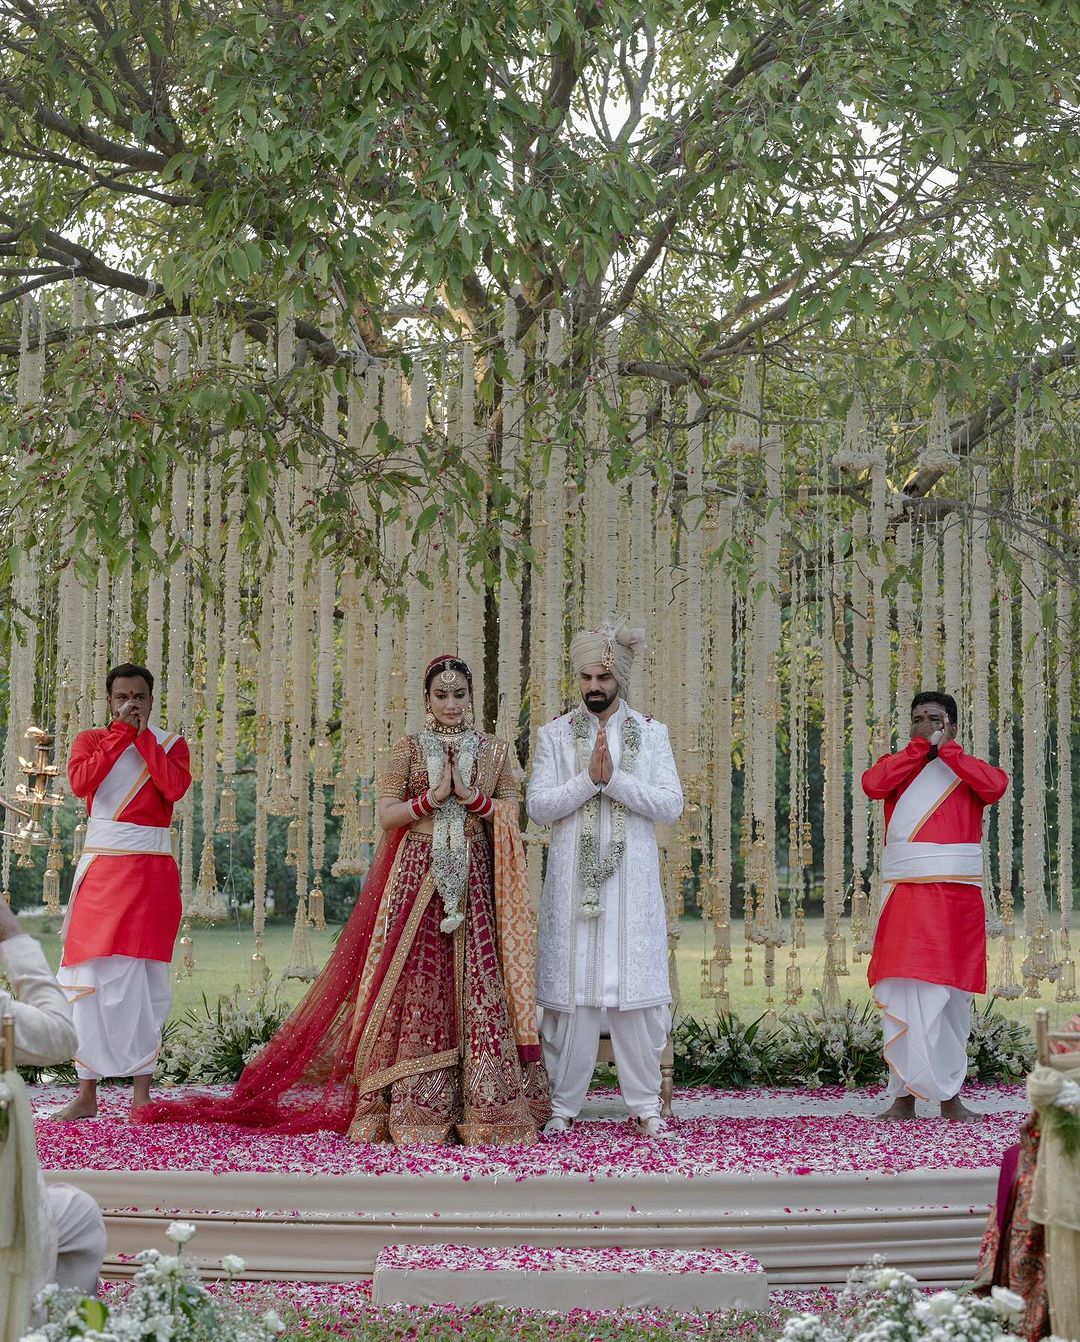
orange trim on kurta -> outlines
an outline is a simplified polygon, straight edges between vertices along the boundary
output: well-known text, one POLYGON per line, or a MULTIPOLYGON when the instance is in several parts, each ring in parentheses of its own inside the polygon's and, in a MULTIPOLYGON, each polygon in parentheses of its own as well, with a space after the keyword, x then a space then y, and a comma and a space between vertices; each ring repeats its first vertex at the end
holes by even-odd
POLYGON ((142 771, 129 791, 115 810, 111 820, 118 821, 121 815, 149 779, 149 770, 145 765, 142 771))

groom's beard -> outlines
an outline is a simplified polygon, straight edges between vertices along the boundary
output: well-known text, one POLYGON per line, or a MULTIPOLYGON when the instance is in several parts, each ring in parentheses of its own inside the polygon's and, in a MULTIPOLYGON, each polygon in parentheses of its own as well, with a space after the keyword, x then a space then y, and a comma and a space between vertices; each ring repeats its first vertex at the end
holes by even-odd
POLYGON ((595 715, 602 713, 613 703, 619 693, 617 689, 609 695, 599 690, 587 692, 583 697, 586 708, 595 715))

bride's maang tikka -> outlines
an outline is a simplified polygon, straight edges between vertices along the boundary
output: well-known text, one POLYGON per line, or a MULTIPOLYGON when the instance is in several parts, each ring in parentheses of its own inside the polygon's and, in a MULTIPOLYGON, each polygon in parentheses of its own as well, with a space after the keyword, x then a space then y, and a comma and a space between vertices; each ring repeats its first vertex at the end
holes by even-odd
POLYGON ((431 661, 425 671, 425 681, 440 664, 442 664, 442 669, 437 671, 436 676, 441 686, 448 689, 453 687, 456 675, 460 673, 454 669, 453 663, 457 662, 467 680, 471 680, 471 672, 465 662, 461 659, 449 654, 441 654, 431 661))

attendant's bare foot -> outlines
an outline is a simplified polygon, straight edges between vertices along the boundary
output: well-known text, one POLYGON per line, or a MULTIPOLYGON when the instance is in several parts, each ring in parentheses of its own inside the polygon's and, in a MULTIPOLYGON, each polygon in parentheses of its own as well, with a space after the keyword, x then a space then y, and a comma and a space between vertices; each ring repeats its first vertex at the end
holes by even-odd
POLYGON ((150 1088, 151 1078, 148 1074, 133 1077, 133 1096, 131 1108, 133 1112, 142 1106, 150 1102, 150 1088))
POLYGON ((958 1093, 958 1095, 949 1100, 941 1102, 940 1107, 941 1117, 956 1122, 978 1122, 985 1116, 981 1113, 969 1110, 962 1102, 958 1093))
POLYGON ((897 1096, 890 1107, 876 1116, 880 1119, 890 1121, 915 1119, 915 1100, 913 1096, 897 1096))
POLYGON ((96 1084, 81 1082, 74 1098, 65 1106, 61 1109, 53 1112, 50 1116, 54 1121, 67 1121, 97 1118, 97 1105, 96 1084))

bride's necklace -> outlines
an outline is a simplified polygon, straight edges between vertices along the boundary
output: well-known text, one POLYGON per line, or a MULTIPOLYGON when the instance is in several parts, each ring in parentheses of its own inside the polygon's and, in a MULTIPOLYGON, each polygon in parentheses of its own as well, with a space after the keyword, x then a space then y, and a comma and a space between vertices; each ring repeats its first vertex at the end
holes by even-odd
POLYGON ((468 729, 463 725, 447 726, 436 722, 431 728, 432 733, 441 737, 458 737, 463 736, 468 729))

